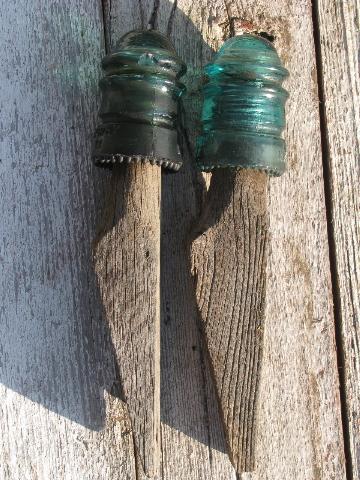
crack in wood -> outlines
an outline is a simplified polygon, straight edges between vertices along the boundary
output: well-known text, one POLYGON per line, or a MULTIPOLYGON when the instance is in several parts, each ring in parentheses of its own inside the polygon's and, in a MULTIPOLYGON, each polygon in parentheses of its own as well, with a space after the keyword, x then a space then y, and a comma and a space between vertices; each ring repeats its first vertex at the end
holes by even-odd
POLYGON ((170 12, 170 15, 168 20, 167 31, 167 35, 170 37, 172 33, 173 25, 174 18, 177 10, 177 0, 174 0, 174 2, 170 12))
MULTIPOLYGON (((333 223, 334 213, 334 198, 332 193, 330 168, 329 164, 331 159, 328 138, 325 92, 325 82, 323 70, 322 48, 320 34, 319 4, 316 0, 312 2, 313 27, 315 51, 318 93, 319 99, 319 113, 321 140, 323 174, 324 176, 324 192, 326 211, 329 252, 329 258, 331 277, 333 304, 335 337, 337 349, 337 363, 340 387, 341 413, 344 441, 345 464, 346 470, 347 480, 353 480, 354 476, 352 465, 357 462, 353 457, 351 445, 350 418, 350 413, 348 410, 348 401, 346 384, 345 369, 346 362, 345 351, 343 343, 343 327, 341 290, 339 285, 340 277, 337 262, 337 247, 335 238, 336 236, 333 223)), ((356 151, 360 151, 358 143, 356 151)))
POLYGON ((160 0, 154 0, 152 13, 151 14, 148 23, 148 28, 151 29, 156 29, 157 20, 159 11, 160 4, 160 0))

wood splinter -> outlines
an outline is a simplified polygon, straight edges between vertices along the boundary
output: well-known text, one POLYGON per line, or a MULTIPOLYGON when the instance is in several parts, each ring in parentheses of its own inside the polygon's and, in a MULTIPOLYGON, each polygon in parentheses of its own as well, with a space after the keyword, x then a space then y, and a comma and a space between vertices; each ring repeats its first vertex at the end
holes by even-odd
POLYGON ((105 74, 100 83, 103 95, 99 116, 101 120, 96 132, 94 159, 97 165, 112 168, 112 181, 106 207, 105 226, 95 248, 95 265, 106 317, 110 327, 118 368, 121 396, 127 405, 132 427, 137 465, 149 478, 159 474, 160 408, 160 228, 161 170, 158 165, 176 172, 182 164, 178 143, 176 123, 178 103, 183 87, 178 80, 185 71, 185 66, 167 39, 155 30, 130 32, 121 38, 114 53, 107 55, 102 63, 105 74))
POLYGON ((266 287, 266 266, 269 220, 267 206, 267 192, 268 174, 278 176, 284 172, 285 143, 281 136, 285 121, 284 106, 288 93, 280 86, 287 74, 272 44, 260 36, 245 34, 230 39, 224 44, 212 63, 205 68, 208 80, 204 87, 203 132, 198 142, 197 163, 202 171, 213 171, 204 211, 198 226, 198 235, 192 243, 192 260, 193 274, 196 280, 196 293, 200 316, 212 368, 231 460, 238 473, 254 470, 254 453, 256 426, 256 406, 261 362, 266 287))

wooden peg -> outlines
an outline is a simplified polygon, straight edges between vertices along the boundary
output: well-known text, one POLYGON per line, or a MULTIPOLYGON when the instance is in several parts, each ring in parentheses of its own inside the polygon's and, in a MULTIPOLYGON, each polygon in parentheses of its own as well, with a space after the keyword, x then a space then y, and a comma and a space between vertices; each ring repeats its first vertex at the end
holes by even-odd
POLYGON ((176 171, 182 164, 177 137, 177 118, 178 100, 184 88, 177 79, 185 72, 185 66, 165 36, 153 30, 130 32, 120 39, 115 51, 104 58, 102 63, 105 75, 100 84, 103 95, 100 113, 101 124, 97 127, 94 158, 97 165, 112 168, 112 181, 106 205, 105 227, 96 246, 95 263, 106 316, 110 324, 118 369, 118 391, 127 405, 131 422, 137 461, 147 476, 154 477, 159 474, 160 410, 160 245, 161 167, 176 171))

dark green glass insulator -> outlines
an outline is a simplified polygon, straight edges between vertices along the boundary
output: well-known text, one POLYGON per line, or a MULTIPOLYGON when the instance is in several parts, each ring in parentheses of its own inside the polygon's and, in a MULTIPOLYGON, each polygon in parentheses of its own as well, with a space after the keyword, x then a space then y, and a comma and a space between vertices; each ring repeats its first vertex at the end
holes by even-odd
POLYGON ((278 55, 272 43, 257 35, 244 34, 227 40, 215 57, 213 63, 205 66, 206 80, 203 90, 202 133, 197 142, 197 165, 203 172, 218 167, 249 168, 261 170, 276 176, 281 175, 285 169, 285 143, 281 136, 285 123, 285 102, 289 94, 280 86, 289 72, 282 66, 278 55))
POLYGON ((166 167, 172 170, 178 170, 182 163, 181 155, 178 144, 178 102, 185 88, 178 80, 186 72, 186 67, 167 38, 155 30, 129 32, 120 39, 114 51, 103 59, 102 64, 105 75, 100 82, 102 101, 99 115, 101 123, 96 130, 94 156, 95 163, 100 166, 111 167, 114 163, 138 161, 146 161, 166 167))

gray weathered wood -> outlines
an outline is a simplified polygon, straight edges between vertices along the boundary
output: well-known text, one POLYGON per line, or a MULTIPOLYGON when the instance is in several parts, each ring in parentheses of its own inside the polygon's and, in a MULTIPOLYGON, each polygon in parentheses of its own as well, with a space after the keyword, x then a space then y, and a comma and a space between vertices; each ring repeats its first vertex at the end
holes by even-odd
POLYGON ((290 95, 286 108, 287 112, 286 142, 288 171, 283 177, 269 182, 270 249, 267 267, 267 280, 263 361, 257 429, 261 432, 256 441, 256 475, 261 478, 345 478, 345 473, 333 319, 323 184, 318 104, 311 4, 307 1, 279 1, 271 4, 247 2, 246 8, 237 1, 235 8, 228 10, 229 15, 238 19, 234 21, 234 29, 248 28, 248 19, 257 31, 265 31, 275 37, 275 45, 291 76, 284 84, 290 95))
MULTIPOLYGON (((32 479, 138 479, 130 423, 124 403, 118 397, 112 347, 92 266, 91 249, 108 181, 105 174, 94 169, 90 163, 91 141, 98 105, 99 61, 103 54, 100 4, 81 1, 19 1, 7 3, 0 15, 2 43, 0 81, 1 135, 0 321, 0 476, 7 480, 32 479)), ((229 2, 228 10, 223 2, 178 0, 177 4, 160 0, 155 24, 163 33, 168 31, 178 51, 189 66, 188 94, 184 99, 190 145, 198 125, 199 97, 195 80, 200 69, 228 33, 228 15, 239 18, 231 23, 253 22, 256 28, 276 35, 276 44, 292 75, 286 85, 291 94, 287 109, 288 174, 269 185, 270 240, 263 364, 260 384, 255 472, 242 478, 255 480, 312 479, 344 479, 344 463, 340 420, 319 131, 318 104, 310 0, 229 2)), ((236 478, 227 456, 215 399, 198 329, 195 294, 191 278, 188 233, 198 220, 203 187, 191 168, 188 164, 179 174, 164 176, 162 188, 162 343, 161 408, 162 479, 227 480, 236 478)), ((153 1, 107 0, 107 14, 119 34, 148 23, 153 7, 153 1)))
MULTIPOLYGON (((232 12, 219 2, 178 2, 172 21, 172 37, 177 49, 190 66, 190 74, 211 54, 207 45, 216 49, 228 32, 228 14, 238 19, 231 23, 241 27, 241 17, 247 28, 250 22, 257 29, 276 35, 276 44, 292 73, 288 83, 294 95, 288 106, 288 122, 287 137, 289 152, 289 173, 279 182, 274 181, 270 188, 270 225, 272 237, 268 273, 270 277, 267 293, 269 299, 266 318, 264 364, 259 401, 259 428, 262 433, 257 442, 256 478, 315 478, 323 471, 325 478, 344 478, 344 466, 331 297, 321 159, 318 109, 310 2, 278 3, 274 5, 255 4, 250 2, 232 12), (205 43, 199 45, 199 37, 188 20, 183 28, 184 12, 201 32, 205 43), (299 118, 303 119, 302 131, 297 127, 299 118), (294 458, 294 451, 299 452, 299 456, 294 458)), ((181 179, 170 179, 173 186, 171 208, 182 203, 177 201, 185 191, 188 198, 193 186, 193 180, 186 182, 186 170, 181 179)), ((170 231, 164 232, 164 244, 174 244, 182 238, 172 222, 170 231)), ((190 78, 189 96, 185 99, 187 112, 193 112, 197 96, 190 78)), ((175 466, 179 449, 173 449, 165 443, 163 430, 163 456, 169 449, 174 454, 164 457, 175 466)), ((169 350, 176 351, 178 344, 175 337, 169 343, 169 350)), ((181 407, 182 399, 172 403, 172 409, 181 407)), ((177 313, 176 308, 172 309, 168 301, 168 311, 177 313)), ((190 113, 186 120, 192 124, 190 113)), ((179 466, 184 469, 184 461, 179 466)))
POLYGON ((264 172, 248 171, 232 171, 222 169, 213 171, 210 188, 205 200, 204 213, 197 226, 200 231, 192 244, 193 271, 196 282, 199 309, 222 413, 230 456, 237 472, 250 471, 254 468, 254 452, 257 402, 263 339, 266 278, 266 265, 269 222, 267 208, 267 176, 264 172))
POLYGON ((92 139, 98 107, 99 62, 104 53, 101 4, 80 0, 63 2, 35 0, 31 2, 19 0, 2 5, 0 16, 1 59, 0 82, 0 129, 1 133, 0 162, 1 221, 0 228, 0 478, 6 480, 83 479, 118 478, 135 479, 134 451, 128 418, 122 402, 110 393, 115 377, 113 350, 109 333, 104 321, 100 298, 93 269, 91 248, 103 196, 103 174, 93 167, 91 160, 92 139))
POLYGON ((345 383, 346 424, 349 437, 349 467, 354 479, 360 478, 360 354, 359 346, 360 292, 360 198, 359 190, 360 180, 360 80, 359 76, 360 28, 359 24, 360 6, 359 1, 336 2, 324 0, 318 0, 317 5, 320 38, 321 74, 325 128, 324 144, 329 186, 331 232, 334 244, 334 277, 336 296, 337 319, 341 332, 342 349, 340 361, 345 383))
POLYGON ((161 190, 161 169, 148 163, 140 164, 114 166, 105 211, 103 228, 95 247, 95 264, 106 318, 109 323, 119 372, 119 393, 126 402, 130 417, 137 456, 137 469, 142 469, 146 475, 152 477, 159 474, 160 407, 160 212, 161 190))
POLYGON ((288 173, 279 180, 271 182, 269 187, 270 239, 270 253, 267 270, 267 299, 264 338, 264 357, 259 398, 258 428, 260 432, 256 444, 255 478, 323 478, 344 478, 345 475, 333 322, 321 156, 315 59, 312 32, 311 6, 309 2, 231 2, 226 9, 222 2, 207 1, 196 7, 189 2, 187 9, 196 25, 203 29, 204 37, 211 45, 218 46, 229 29, 253 28, 274 35, 276 45, 291 74, 286 84, 291 96, 287 108, 288 173), (209 21, 203 23, 203 15, 206 10, 209 21))

